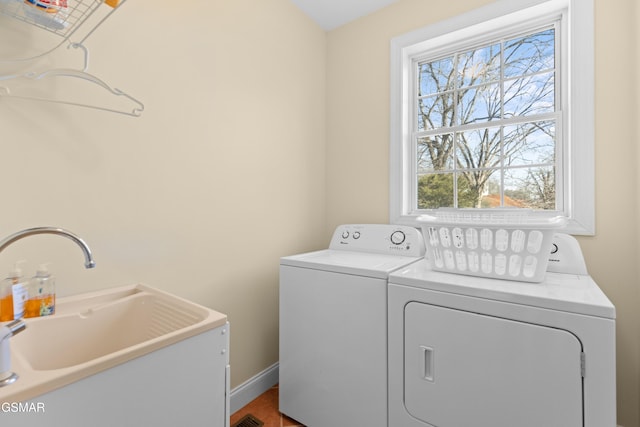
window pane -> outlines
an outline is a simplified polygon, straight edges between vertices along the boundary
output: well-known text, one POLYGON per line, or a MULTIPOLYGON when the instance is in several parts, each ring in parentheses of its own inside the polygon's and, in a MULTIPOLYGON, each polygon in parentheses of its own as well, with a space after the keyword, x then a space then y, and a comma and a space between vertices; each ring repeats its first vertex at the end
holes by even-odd
POLYGON ((432 175, 426 175, 418 177, 418 209, 435 209, 441 207, 454 207, 453 190, 453 174, 434 174, 432 175))
POLYGON ((456 160, 459 168, 464 169, 487 168, 491 168, 499 166, 501 157, 500 128, 496 127, 493 128, 485 128, 459 133, 456 149, 456 160))
POLYGON ((508 118, 516 116, 527 116, 535 114, 549 113, 555 111, 554 76, 554 72, 523 77, 505 82, 504 107, 504 118, 508 118))
POLYGON ((417 182, 417 209, 431 209, 441 207, 476 208, 515 207, 533 207, 539 209, 555 209, 555 186, 556 121, 547 119, 555 110, 555 29, 545 29, 529 35, 514 37, 505 41, 494 41, 483 46, 451 53, 451 57, 418 64, 418 87, 414 101, 417 108, 416 131, 421 133, 415 139, 417 182), (424 136, 444 127, 447 133, 424 136), (547 120, 536 120, 530 117, 545 113, 547 120), (506 125, 503 120, 517 119, 506 125))
MULTIPOLYGON (((502 207, 502 201, 501 197, 502 191, 501 175, 498 171, 494 171, 489 178, 486 185, 486 190, 482 196, 481 205, 482 208, 491 208, 502 207)), ((508 200, 506 200, 506 206, 511 206, 508 200)))
POLYGON ((461 92, 458 108, 459 123, 462 125, 474 123, 483 122, 499 119, 501 114, 500 97, 500 88, 499 84, 492 84, 462 91, 461 92))
POLYGON ((419 64, 419 91, 418 96, 426 96, 442 92, 453 89, 453 57, 431 62, 419 64))
POLYGON ((509 78, 521 76, 546 70, 554 70, 555 41, 555 33, 554 29, 550 29, 523 37, 510 40, 504 43, 504 78, 509 78))
POLYGON ((555 200, 556 196, 555 187, 555 168, 551 166, 541 167, 510 169, 505 170, 505 199, 508 197, 517 203, 521 203, 523 207, 527 207, 535 209, 552 210, 556 208, 555 200))
POLYGON ((422 131, 436 129, 443 127, 450 127, 453 123, 453 109, 452 104, 453 96, 449 93, 443 95, 424 98, 419 100, 418 131, 422 131))
POLYGON ((542 121, 504 127, 504 140, 505 166, 513 166, 537 164, 554 164, 555 160, 555 121, 542 121))
MULTIPOLYGON (((492 207, 485 204, 485 198, 490 194, 488 182, 490 181, 492 175, 496 174, 497 170, 478 170, 474 171, 469 171, 459 174, 457 184, 458 208, 469 208, 492 207)), ((499 205, 500 196, 498 192, 497 196, 499 205)))
POLYGON ((458 55, 457 69, 460 80, 459 87, 466 87, 484 84, 500 80, 500 44, 493 45, 473 50, 458 55))
POLYGON ((418 152, 418 173, 423 173, 435 171, 449 170, 453 169, 453 133, 433 136, 418 138, 417 146, 418 152))

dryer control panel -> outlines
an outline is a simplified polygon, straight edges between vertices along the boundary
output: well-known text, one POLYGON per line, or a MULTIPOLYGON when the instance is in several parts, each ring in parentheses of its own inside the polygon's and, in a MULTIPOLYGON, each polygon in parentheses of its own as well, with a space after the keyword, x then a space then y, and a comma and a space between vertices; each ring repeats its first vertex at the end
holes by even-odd
POLYGON ((420 231, 416 228, 408 226, 381 224, 347 224, 338 226, 334 232, 329 249, 386 254, 403 256, 416 257, 424 256, 425 252, 425 247, 424 240, 420 231))
POLYGON ((588 275, 586 264, 578 241, 573 236, 563 233, 555 233, 553 239, 553 243, 550 251, 549 260, 547 267, 547 271, 567 274, 588 275))

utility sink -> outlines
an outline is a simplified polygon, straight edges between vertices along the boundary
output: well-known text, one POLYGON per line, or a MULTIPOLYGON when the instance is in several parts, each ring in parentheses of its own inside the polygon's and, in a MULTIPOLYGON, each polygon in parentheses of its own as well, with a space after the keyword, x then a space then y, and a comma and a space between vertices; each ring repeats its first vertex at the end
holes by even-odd
POLYGON ((206 309, 171 298, 139 289, 134 289, 129 293, 109 295, 103 300, 95 299, 86 307, 75 303, 78 312, 38 319, 30 322, 24 334, 17 335, 13 340, 12 344, 14 351, 22 356, 34 370, 55 370, 85 363, 112 354, 133 349, 144 344, 150 345, 154 342, 166 341, 169 336, 205 320, 209 314, 206 309))
POLYGON ((145 285, 132 285, 58 299, 56 306, 56 314, 47 317, 28 319, 25 331, 11 338, 12 370, 20 376, 16 383, 0 389, 0 401, 19 401, 31 398, 162 348, 215 328, 226 325, 227 319, 225 315, 175 296, 145 285))

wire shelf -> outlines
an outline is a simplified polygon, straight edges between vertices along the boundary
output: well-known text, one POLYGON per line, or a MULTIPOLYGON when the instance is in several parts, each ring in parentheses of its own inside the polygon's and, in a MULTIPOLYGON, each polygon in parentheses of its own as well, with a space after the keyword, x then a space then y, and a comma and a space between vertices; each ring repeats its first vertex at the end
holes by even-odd
POLYGON ((127 0, 0 0, 0 14, 23 22, 58 36, 59 44, 37 55, 26 58, 0 61, 2 63, 25 61, 39 58, 52 52, 65 42, 69 42, 69 47, 80 48, 84 54, 84 66, 82 70, 70 68, 55 68, 43 72, 39 71, 21 72, 8 75, 0 75, 0 81, 27 78, 33 80, 39 80, 54 77, 69 77, 89 82, 102 88, 112 95, 130 100, 134 105, 129 109, 118 109, 97 105, 54 98, 32 96, 28 94, 14 93, 8 86, 0 86, 0 98, 17 98, 29 100, 79 106, 139 117, 144 110, 144 106, 141 102, 119 89, 112 87, 97 77, 88 73, 88 50, 82 43, 117 9, 127 0), (76 32, 98 9, 103 3, 111 7, 105 9, 105 13, 98 13, 82 34, 76 36, 82 40, 72 42, 69 40, 76 32))
POLYGON ((0 0, 0 13, 47 31, 68 40, 74 33, 98 8, 104 2, 101 0, 0 0))

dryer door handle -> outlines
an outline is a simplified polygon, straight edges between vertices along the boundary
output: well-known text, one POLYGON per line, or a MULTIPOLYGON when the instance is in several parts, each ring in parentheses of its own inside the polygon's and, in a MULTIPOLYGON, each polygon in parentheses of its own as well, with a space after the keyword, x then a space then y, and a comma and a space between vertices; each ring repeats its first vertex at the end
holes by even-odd
POLYGON ((420 351, 422 352, 423 366, 422 376, 424 380, 432 382, 434 381, 434 350, 432 347, 424 346, 420 346, 420 351))

